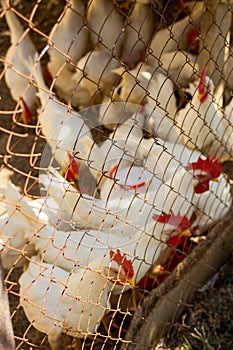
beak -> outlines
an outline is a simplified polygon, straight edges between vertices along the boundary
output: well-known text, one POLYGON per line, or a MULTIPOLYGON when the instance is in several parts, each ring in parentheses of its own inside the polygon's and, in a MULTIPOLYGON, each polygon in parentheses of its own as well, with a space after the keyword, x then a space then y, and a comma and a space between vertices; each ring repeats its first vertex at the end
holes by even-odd
POLYGON ((127 279, 127 281, 130 285, 133 289, 135 287, 135 283, 133 279, 132 278, 128 278, 130 279, 127 279))
POLYGON ((182 231, 181 235, 182 233, 182 236, 189 237, 192 235, 191 230, 189 229, 185 229, 187 230, 182 231))
POLYGON ((203 95, 199 93, 198 94, 198 99, 201 103, 202 101, 203 95))
POLYGON ((160 264, 156 266, 155 266, 152 271, 154 275, 155 274, 163 274, 164 272, 164 271, 161 264, 160 264))
POLYGON ((198 93, 198 98, 201 103, 203 103, 206 99, 208 95, 208 91, 206 92, 204 93, 206 94, 202 94, 198 93))
POLYGON ((76 173, 72 172, 73 178, 75 183, 76 182, 77 182, 79 178, 79 175, 76 173))
POLYGON ((22 117, 23 121, 27 124, 29 124, 30 123, 32 119, 31 117, 31 113, 29 108, 23 99, 22 100, 22 110, 23 108, 22 117))

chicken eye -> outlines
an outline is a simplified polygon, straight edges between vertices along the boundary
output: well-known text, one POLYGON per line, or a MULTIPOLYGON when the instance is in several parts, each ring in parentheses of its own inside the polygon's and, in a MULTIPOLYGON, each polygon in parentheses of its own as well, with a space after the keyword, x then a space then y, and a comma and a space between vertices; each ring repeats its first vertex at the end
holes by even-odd
POLYGON ((117 92, 118 95, 120 95, 122 90, 122 87, 119 87, 116 92, 117 92))

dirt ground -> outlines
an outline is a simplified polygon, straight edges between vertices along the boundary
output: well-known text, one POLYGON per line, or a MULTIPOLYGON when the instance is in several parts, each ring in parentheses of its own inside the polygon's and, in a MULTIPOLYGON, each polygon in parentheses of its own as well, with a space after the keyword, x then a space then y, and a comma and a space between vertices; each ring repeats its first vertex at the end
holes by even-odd
MULTIPOLYGON (((229 350, 233 349, 233 274, 232 270, 233 258, 233 247, 229 247, 232 251, 232 255, 216 277, 215 284, 202 292, 198 292, 194 302, 185 309, 179 320, 172 325, 170 332, 156 348, 167 350, 205 350, 220 349, 229 350)), ((35 155, 44 151, 45 143, 44 138, 36 136, 34 127, 29 128, 21 126, 17 120, 13 121, 13 115, 1 113, 0 148, 0 160, 1 168, 6 168, 12 171, 9 175, 10 179, 30 196, 39 195, 37 180, 40 156, 35 155), (13 132, 15 136, 10 136, 9 131, 13 132)), ((38 349, 50 349, 45 335, 37 331, 28 322, 21 307, 19 307, 18 287, 17 282, 21 272, 22 268, 12 268, 6 275, 7 287, 9 291, 9 298, 17 349, 21 350, 38 349)), ((53 0, 40 1, 34 21, 36 27, 47 35, 63 8, 65 1, 53 0)), ((112 336, 108 336, 102 325, 99 332, 104 335, 96 339, 86 339, 84 343, 84 349, 104 350, 119 349, 121 342, 117 340, 119 336, 124 339, 124 330, 118 330, 112 326, 112 336)), ((14 111, 16 104, 11 98, 4 81, 4 77, 0 74, 0 111, 14 111)), ((9 34, 4 18, 0 18, 0 57, 4 57, 9 44, 9 34)), ((17 9, 28 18, 36 2, 37 1, 18 1, 17 9)), ((165 9, 161 12, 168 22, 172 20, 172 12, 176 10, 174 1, 169 1, 169 6, 165 6, 159 1, 157 2, 165 9)), ((32 32, 32 38, 40 51, 46 43, 45 38, 32 32)), ((128 328, 130 317, 125 318, 116 314, 115 321, 119 324, 124 321, 123 328, 128 328)), ((73 341, 71 337, 65 336, 62 340, 62 349, 67 349, 71 347, 73 341)), ((226 164, 226 168, 232 172, 231 166, 226 164)), ((0 63, 0 73, 4 64, 0 63)))

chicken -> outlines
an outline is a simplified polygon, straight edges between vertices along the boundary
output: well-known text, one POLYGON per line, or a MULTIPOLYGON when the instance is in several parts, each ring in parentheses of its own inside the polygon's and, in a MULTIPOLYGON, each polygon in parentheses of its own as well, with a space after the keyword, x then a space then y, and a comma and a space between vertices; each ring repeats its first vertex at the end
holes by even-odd
POLYGON ((105 96, 101 103, 99 107, 99 111, 98 120, 100 124, 105 126, 108 129, 112 131, 116 128, 118 124, 122 123, 130 117, 133 113, 133 109, 135 110, 139 109, 137 105, 133 106, 128 106, 128 109, 127 107, 128 103, 126 102, 115 102, 111 97, 105 96))
POLYGON ((177 124, 183 132, 182 135, 183 142, 188 148, 195 149, 197 148, 205 154, 209 153, 214 156, 218 156, 225 152, 221 143, 222 141, 224 130, 224 126, 222 122, 221 113, 213 99, 213 91, 214 89, 213 84, 210 78, 206 76, 206 67, 204 67, 201 74, 201 77, 196 85, 196 90, 191 101, 187 103, 185 108, 178 111, 176 117, 177 124))
POLYGON ((85 194, 80 194, 55 171, 51 170, 47 175, 40 175, 40 181, 48 191, 48 195, 54 198, 62 198, 69 206, 73 214, 73 220, 86 227, 103 231, 121 234, 121 232, 127 235, 132 233, 137 229, 142 228, 143 230, 149 228, 152 223, 151 215, 150 214, 154 207, 161 211, 167 208, 170 210, 171 206, 175 211, 179 211, 182 206, 186 208, 186 214, 192 211, 191 200, 193 193, 193 185, 192 187, 193 176, 183 168, 179 171, 177 171, 169 181, 165 182, 157 178, 157 189, 140 195, 131 194, 114 200, 104 201, 85 194))
POLYGON ((203 11, 203 2, 196 2, 191 14, 176 22, 167 27, 160 30, 156 32, 151 42, 150 46, 148 50, 149 53, 148 58, 149 63, 153 64, 154 59, 156 61, 160 58, 162 54, 169 52, 180 50, 189 50, 190 45, 193 43, 189 41, 189 33, 193 31, 197 27, 200 25, 200 21, 202 17, 203 11))
POLYGON ((145 3, 137 0, 127 20, 127 24, 125 30, 125 34, 123 50, 122 57, 123 62, 130 66, 136 64, 144 58, 147 47, 152 37, 156 24, 155 17, 155 13, 149 2, 145 3))
MULTIPOLYGON (((52 156, 59 164, 64 173, 66 173, 69 166, 76 162, 78 166, 81 161, 84 165, 91 160, 91 150, 94 142, 91 133, 82 116, 78 113, 71 110, 58 101, 47 88, 42 77, 39 61, 36 61, 34 68, 31 61, 32 73, 36 81, 38 88, 38 92, 37 94, 41 102, 41 108, 39 112, 38 119, 41 126, 41 130, 52 150, 52 156)), ((45 167, 49 164, 51 164, 51 155, 48 154, 46 148, 43 155, 43 160, 45 167)), ((72 168, 78 171, 78 167, 73 164, 72 168)), ((79 174, 73 174, 73 176, 77 178, 79 174)))
POLYGON ((33 245, 29 244, 29 243, 25 237, 25 231, 29 226, 29 219, 31 216, 35 220, 32 222, 31 229, 33 232, 33 227, 37 224, 41 226, 44 222, 48 222, 49 219, 45 213, 39 213, 33 200, 30 205, 24 200, 15 187, 10 181, 6 189, 1 189, 2 194, 3 192, 6 211, 6 213, 0 217, 0 222, 2 243, 3 249, 1 253, 2 262, 4 269, 10 269, 14 263, 19 266, 23 265, 24 261, 23 256, 27 255, 30 256, 35 252, 33 245), (23 216, 20 211, 21 210, 27 212, 27 216, 23 216))
POLYGON ((18 221, 14 219, 13 213, 10 214, 6 213, 0 217, 1 242, 0 246, 2 247, 1 256, 2 264, 4 269, 9 270, 13 266, 17 265, 18 267, 23 265, 25 262, 24 256, 31 256, 35 253, 34 246, 27 244, 27 240, 25 238, 25 232, 23 228, 19 225, 18 221))
POLYGON ((103 257, 96 259, 86 266, 80 266, 79 271, 73 272, 68 272, 56 266, 44 263, 37 257, 32 257, 31 261, 27 269, 21 276, 19 280, 20 288, 20 302, 29 321, 33 322, 33 326, 40 331, 47 334, 50 345, 52 350, 58 349, 60 338, 63 332, 77 338, 83 338, 88 334, 96 333, 99 325, 106 311, 110 309, 109 300, 109 296, 114 284, 120 284, 122 290, 132 277, 133 271, 130 265, 125 267, 126 261, 124 256, 119 258, 119 253, 110 251, 109 253, 111 262, 105 262, 103 257))
POLYGON ((147 68, 146 64, 139 63, 134 69, 129 70, 122 66, 113 71, 118 75, 120 79, 120 83, 113 90, 111 97, 115 99, 115 101, 129 103, 142 104, 145 102, 146 94, 146 89, 149 84, 146 74, 142 74, 147 68))
POLYGON ((71 101, 73 91, 74 87, 70 83, 75 64, 88 50, 88 30, 85 24, 85 4, 80 0, 71 0, 66 5, 62 13, 49 34, 49 43, 50 47, 48 51, 49 57, 49 61, 47 67, 48 70, 54 80, 56 91, 61 98, 67 103, 71 101), (71 63, 72 64, 67 63, 67 56, 71 63))
POLYGON ((122 47, 124 39, 124 19, 122 15, 118 12, 115 4, 110 0, 89 0, 87 7, 87 20, 90 31, 91 36, 91 40, 95 48, 97 46, 104 51, 109 50, 111 55, 113 54, 119 57, 122 47))
MULTIPOLYGON (((97 146, 95 144, 92 150, 94 160, 91 167, 98 168, 99 172, 97 179, 105 180, 115 166, 121 168, 132 164, 137 162, 135 155, 135 151, 137 150, 137 146, 140 141, 143 137, 143 132, 142 128, 147 118, 144 114, 142 109, 138 105, 134 105, 130 104, 130 108, 135 110, 135 113, 117 128, 113 133, 109 135, 109 138, 97 146), (101 157, 97 156, 101 153, 101 157)), ((119 109, 121 105, 124 109, 124 104, 120 104, 119 109)), ((121 114, 123 115, 122 120, 125 116, 125 114, 121 114)), ((128 104, 126 104, 127 109, 128 104)), ((126 113, 126 117, 128 116, 126 113)))
POLYGON ((153 67, 158 67, 158 71, 166 75, 179 87, 187 88, 191 82, 195 80, 199 67, 196 61, 197 57, 185 51, 173 51, 167 52, 162 54, 159 58, 151 60, 149 58, 148 61, 153 67))
MULTIPOLYGON (((166 181, 172 177, 177 168, 182 167, 193 172, 206 169, 207 174, 209 170, 211 171, 217 169, 218 172, 213 177, 211 172, 208 176, 208 180, 219 176, 222 170, 222 168, 218 160, 207 158, 198 151, 189 149, 182 144, 177 143, 167 142, 161 139, 158 138, 154 139, 143 139, 139 145, 137 151, 137 157, 141 162, 145 168, 154 173, 166 181), (198 164, 198 159, 203 159, 203 164, 200 160, 198 164)), ((200 176, 198 179, 197 186, 203 183, 204 179, 200 176)))
POLYGON ((7 52, 4 60, 5 66, 5 80, 13 99, 20 104, 23 111, 22 116, 24 123, 30 123, 32 111, 36 98, 36 89, 29 81, 30 68, 27 68, 24 64, 24 60, 36 53, 36 49, 29 36, 29 29, 24 30, 15 13, 11 9, 10 5, 8 6, 9 1, 5 0, 1 0, 1 5, 5 12, 5 18, 10 29, 11 45, 7 52))
POLYGON ((233 157, 233 119, 232 112, 233 104, 232 99, 222 112, 221 115, 221 127, 219 127, 216 131, 218 137, 221 143, 220 147, 216 141, 212 146, 213 150, 211 151, 214 152, 215 151, 217 155, 219 155, 223 161, 233 157))
MULTIPOLYGON (((69 272, 79 270, 80 265, 85 266, 90 262, 98 258, 108 256, 109 247, 114 250, 120 249, 123 253, 133 256, 138 248, 137 258, 133 260, 132 265, 136 274, 137 280, 143 276, 148 269, 149 260, 152 264, 157 254, 154 253, 155 249, 159 255, 160 247, 164 245, 160 238, 162 230, 165 230, 164 225, 157 225, 156 230, 154 227, 154 221, 153 217, 147 219, 151 221, 150 229, 145 232, 143 227, 129 232, 123 231, 120 234, 120 230, 114 232, 110 229, 105 231, 75 229, 75 231, 70 231, 64 232, 55 228, 42 210, 43 206, 39 208, 39 214, 37 211, 30 213, 31 208, 34 208, 35 201, 31 201, 29 206, 22 197, 18 194, 20 201, 18 200, 16 190, 13 185, 9 182, 7 201, 11 203, 11 196, 14 196, 16 203, 8 206, 20 206, 20 211, 14 210, 13 212, 16 216, 18 228, 12 226, 13 221, 15 224, 14 217, 11 217, 11 230, 12 240, 16 241, 20 238, 22 238, 20 245, 10 247, 8 253, 14 252, 15 247, 19 257, 22 252, 22 248, 24 245, 28 248, 32 248, 32 251, 24 251, 27 257, 32 256, 32 253, 36 253, 47 263, 52 264, 69 272), (142 263, 146 251, 148 254, 148 259, 142 263), (22 232, 22 237, 17 233, 22 232), (140 241, 140 249, 137 247, 140 241), (150 254, 147 250, 150 249, 150 254)), ((113 292, 118 293, 120 288, 114 287, 113 292)), ((184 206, 184 210, 188 209, 184 206)), ((157 211, 157 206, 154 210, 157 211)), ((153 213, 153 206, 151 209, 153 213)), ((133 228, 133 222, 131 224, 133 228)))
POLYGON ((157 177, 153 175, 153 173, 144 169, 144 168, 137 166, 132 166, 132 165, 119 169, 115 166, 110 173, 110 177, 104 183, 101 187, 101 199, 108 201, 122 198, 125 196, 134 194, 135 196, 141 194, 156 190, 157 186, 157 177))
POLYGON ((223 217, 229 209, 232 201, 230 191, 230 186, 227 180, 222 174, 222 167, 220 163, 217 159, 203 156, 200 152, 186 148, 184 145, 171 143, 158 139, 155 142, 152 138, 148 140, 144 139, 139 145, 137 153, 137 158, 142 161, 142 163, 146 169, 160 177, 165 181, 172 177, 177 168, 184 167, 193 174, 194 178, 193 187, 194 185, 194 195, 192 199, 192 202, 196 210, 195 214, 197 217, 192 224, 192 227, 198 227, 198 232, 201 233, 208 229, 212 225, 223 217))
POLYGON ((71 82, 72 86, 76 85, 75 86, 74 91, 72 98, 72 105, 81 107, 83 108, 101 102, 103 95, 109 95, 112 88, 117 82, 119 78, 117 74, 114 71, 120 64, 118 60, 112 56, 113 55, 105 50, 101 50, 98 48, 95 49, 90 51, 77 62, 76 67, 76 72, 72 75, 71 82))
POLYGON ((68 212, 64 204, 61 206, 52 199, 54 198, 39 199, 30 201, 26 201, 11 182, 8 182, 7 189, 0 189, 4 197, 4 201, 7 212, 0 217, 0 224, 3 249, 1 255, 4 268, 7 269, 11 268, 13 264, 20 266, 24 264, 24 256, 32 256, 37 249, 36 246, 36 239, 33 237, 39 232, 44 231, 44 227, 48 227, 45 225, 53 225, 58 229, 70 230, 70 226, 68 223, 72 213, 68 212))
POLYGON ((129 110, 130 106, 130 103, 142 105, 145 107, 145 111, 150 117, 148 129, 153 128, 155 134, 162 138, 166 139, 169 134, 169 141, 174 141, 178 139, 179 135, 173 120, 176 109, 176 101, 173 90, 173 84, 171 80, 164 75, 154 70, 152 66, 139 63, 135 69, 127 71, 121 68, 113 71, 121 75, 121 82, 117 86, 113 92, 113 97, 115 101, 126 102, 129 110))
POLYGON ((217 181, 211 181, 209 186, 209 190, 205 192, 200 195, 196 195, 194 203, 197 210, 195 213, 195 219, 192 223, 192 227, 196 229, 196 233, 200 234, 207 231, 210 227, 225 216, 230 209, 232 205, 231 187, 229 183, 222 173, 217 179, 217 181))

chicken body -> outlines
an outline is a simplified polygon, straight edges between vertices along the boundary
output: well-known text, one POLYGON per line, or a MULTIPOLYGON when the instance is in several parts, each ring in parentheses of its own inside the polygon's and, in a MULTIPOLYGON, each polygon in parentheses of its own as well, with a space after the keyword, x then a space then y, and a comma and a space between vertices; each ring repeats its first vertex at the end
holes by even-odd
POLYGON ((170 52, 180 50, 188 50, 191 44, 188 39, 189 32, 193 30, 200 25, 201 20, 203 12, 203 2, 196 2, 193 7, 191 14, 165 28, 162 29, 156 32, 151 42, 150 47, 150 52, 151 52, 148 56, 148 60, 150 64, 156 63, 157 60, 160 59, 161 55, 170 52), (192 18, 192 21, 189 19, 192 18))
POLYGON ((194 94, 191 101, 187 103, 186 107, 182 109, 177 112, 176 119, 177 123, 181 130, 183 130, 182 137, 184 145, 192 149, 197 149, 203 152, 211 146, 215 140, 217 130, 222 127, 221 124, 221 117, 218 110, 217 106, 214 102, 212 98, 213 94, 213 84, 210 78, 206 77, 202 82, 201 78, 195 85, 194 94), (203 85, 204 91, 200 92, 203 85))
POLYGON ((74 67, 77 62, 88 50, 88 39, 89 33, 87 28, 85 25, 85 6, 82 0, 72 0, 70 3, 66 5, 60 17, 52 29, 49 35, 49 42, 51 46, 48 51, 49 57, 48 68, 49 72, 55 80, 55 85, 57 93, 67 103, 71 101, 74 87, 71 83, 71 79, 74 69, 74 67), (72 64, 66 63, 67 56, 70 60, 72 64))
POLYGON ((112 88, 114 84, 116 84, 118 80, 118 75, 114 71, 120 64, 118 60, 112 56, 113 55, 105 50, 97 48, 95 50, 91 50, 77 62, 76 67, 76 72, 72 75, 71 84, 75 85, 74 93, 72 99, 72 105, 78 105, 84 108, 97 103, 101 102, 103 95, 109 95, 112 88))
MULTIPOLYGON (((69 110, 69 108, 60 103, 48 90, 43 79, 39 63, 36 63, 36 67, 34 67, 33 75, 38 85, 39 90, 37 94, 41 102, 41 106, 38 117, 42 132, 44 135, 52 151, 52 156, 59 164, 65 172, 67 168, 67 164, 70 164, 70 157, 78 164, 81 162, 86 165, 87 160, 91 162, 91 151, 94 142, 89 128, 86 124, 83 117, 79 113, 69 110)), ((45 149, 43 157, 43 161, 47 164, 51 164, 51 155, 48 156, 45 149)), ((79 174, 75 174, 77 178, 79 174)))
POLYGON ((134 5, 133 9, 129 16, 127 20, 127 24, 125 30, 125 36, 123 48, 122 59, 128 66, 134 65, 140 61, 144 58, 147 47, 152 37, 156 25, 155 16, 155 12, 153 12, 153 9, 149 3, 144 3, 140 1, 136 1, 134 5))
MULTIPOLYGON (((109 308, 108 303, 109 294, 113 285, 110 279, 111 272, 106 265, 102 267, 102 258, 92 262, 88 266, 80 267, 79 271, 71 273, 64 270, 56 266, 44 263, 37 257, 32 257, 27 269, 21 276, 19 280, 21 298, 20 302, 29 321, 33 322, 33 326, 40 331, 47 334, 50 345, 53 350, 58 349, 59 342, 62 332, 78 338, 82 338, 86 335, 95 333, 106 311, 109 308)), ((117 271, 121 266, 117 265, 117 271)))
POLYGON ((184 144, 191 149, 197 149, 204 154, 209 154, 222 160, 232 157, 233 151, 232 147, 233 145, 232 126, 230 121, 223 114, 220 108, 214 98, 214 88, 212 80, 206 75, 206 68, 204 67, 202 71, 201 76, 197 83, 194 84, 195 88, 191 88, 195 90, 192 100, 188 102, 185 108, 178 111, 176 117, 177 124, 182 131, 182 139, 184 144))
MULTIPOLYGON (((181 167, 186 168, 189 164, 198 162, 198 158, 207 159, 200 152, 189 149, 181 144, 175 144, 159 139, 155 141, 152 139, 147 140, 143 139, 138 148, 137 155, 146 169, 157 175, 166 181, 173 176, 177 168, 181 167)), ((209 227, 222 218, 228 211, 231 205, 232 201, 230 190, 230 185, 226 178, 221 174, 218 178, 216 183, 215 178, 210 183, 209 189, 207 189, 202 193, 194 193, 192 200, 193 205, 195 209, 195 213, 197 217, 192 224, 192 227, 196 227, 199 233, 206 231, 209 227)), ((194 179, 196 175, 202 174, 203 178, 205 177, 205 172, 200 165, 200 169, 192 171, 194 179)), ((198 180, 193 180, 193 187, 195 183, 198 180)), ((213 170, 215 167, 213 164, 213 170)))
POLYGON ((168 141, 173 141, 178 139, 179 135, 178 131, 174 122, 174 116, 176 109, 176 100, 174 94, 172 81, 164 75, 158 72, 158 70, 146 64, 139 63, 136 68, 126 71, 121 68, 114 71, 121 76, 121 81, 114 90, 112 95, 115 101, 128 103, 126 107, 130 108, 131 104, 143 105, 147 113, 150 118, 148 122, 148 128, 152 128, 155 134, 160 137, 165 139, 169 137, 168 141))
POLYGON ((87 227, 108 232, 127 235, 132 234, 135 230, 140 229, 144 230, 149 228, 154 225, 151 213, 153 210, 170 212, 171 206, 175 211, 179 211, 185 208, 185 213, 191 214, 192 210, 191 199, 193 195, 193 188, 192 184, 193 178, 186 170, 182 169, 174 174, 173 178, 165 183, 161 180, 157 178, 157 186, 156 190, 141 194, 135 196, 135 193, 131 193, 130 195, 107 201, 94 198, 85 194, 80 195, 77 191, 55 172, 45 175, 40 176, 40 180, 48 190, 48 194, 56 199, 57 196, 64 199, 73 212, 73 220, 82 224, 85 228, 87 227))
POLYGON ((5 11, 5 18, 7 22, 10 32, 11 41, 11 45, 6 54, 5 59, 5 80, 7 85, 10 90, 12 98, 17 102, 19 102, 23 110, 23 116, 24 122, 28 123, 31 119, 31 115, 32 109, 35 103, 36 95, 36 88, 31 84, 29 84, 30 66, 28 69, 23 62, 28 59, 31 55, 32 58, 36 53, 36 49, 29 36, 28 30, 24 30, 17 17, 10 8, 7 8, 7 0, 1 0, 2 7, 5 11))
POLYGON ((122 15, 118 12, 116 7, 111 0, 89 0, 87 7, 87 17, 88 25, 90 29, 91 41, 96 48, 96 44, 101 50, 106 50, 111 52, 115 55, 119 57, 122 47, 124 39, 124 19, 122 15))

